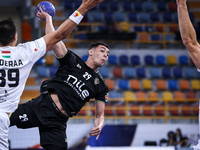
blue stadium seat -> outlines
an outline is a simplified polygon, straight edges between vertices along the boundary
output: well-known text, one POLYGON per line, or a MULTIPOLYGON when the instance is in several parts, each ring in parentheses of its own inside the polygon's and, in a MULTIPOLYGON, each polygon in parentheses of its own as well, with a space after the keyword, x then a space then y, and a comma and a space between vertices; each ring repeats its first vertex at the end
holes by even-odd
POLYGON ((124 90, 128 90, 129 88, 129 81, 125 79, 120 79, 119 82, 119 88, 124 90))
POLYGON ((129 1, 124 1, 123 4, 123 10, 126 11, 131 11, 132 9, 132 3, 129 1))
POLYGON ((107 26, 106 25, 104 26, 98 26, 98 30, 101 31, 107 31, 107 26))
POLYGON ((160 11, 166 11, 167 7, 167 6, 166 2, 158 2, 157 5, 157 9, 160 11))
POLYGON ((72 10, 73 8, 73 1, 71 0, 65 0, 64 4, 64 8, 67 10, 72 10))
POLYGON ((36 61, 35 65, 40 65, 45 63, 45 61, 44 57, 41 57, 40 59, 36 61))
POLYGON ((131 78, 135 77, 135 75, 134 68, 130 67, 126 67, 125 69, 124 67, 124 75, 129 78, 131 78))
POLYGON ((164 55, 157 55, 156 58, 156 64, 161 65, 165 65, 165 63, 166 59, 164 55))
POLYGON ((160 20, 159 17, 159 13, 157 12, 152 12, 151 14, 150 12, 150 17, 149 17, 152 22, 158 22, 160 20))
POLYGON ((142 11, 143 10, 142 3, 138 1, 139 2, 135 2, 134 5, 134 10, 138 11, 142 11))
POLYGON ((145 11, 153 11, 154 7, 154 4, 152 2, 148 1, 146 2, 144 2, 143 6, 145 11))
POLYGON ((189 16, 192 23, 194 20, 194 16, 192 12, 189 12, 189 16))
POLYGON ((120 98, 120 93, 114 90, 115 91, 109 91, 109 98, 120 98))
POLYGON ((200 72, 196 70, 196 75, 199 80, 200 78, 200 72))
POLYGON ((104 67, 100 67, 99 70, 100 74, 105 78, 107 78, 109 73, 109 72, 108 68, 103 66, 104 67))
POLYGON ((160 73, 160 69, 156 67, 152 67, 151 69, 150 67, 150 74, 151 78, 160 78, 161 77, 160 73))
POLYGON ((121 12, 118 12, 114 13, 114 19, 116 22, 120 22, 124 21, 124 14, 121 12))
POLYGON ((186 78, 195 78, 195 71, 196 67, 195 69, 190 67, 185 67, 184 70, 184 74, 186 78))
POLYGON ((119 63, 123 65, 128 65, 129 64, 128 60, 128 56, 126 55, 120 55, 119 58, 119 63))
POLYGON ((99 4, 99 9, 105 11, 109 10, 108 9, 108 5, 107 1, 103 1, 103 2, 99 4))
POLYGON ((171 78, 171 69, 169 67, 165 67, 163 68, 162 69, 162 77, 165 78, 171 78))
POLYGON ((179 56, 179 59, 178 60, 180 65, 188 65, 189 64, 189 60, 188 56, 184 55, 179 56))
POLYGON ((88 38, 87 39, 87 34, 83 33, 82 34, 78 34, 78 39, 83 40, 87 40, 88 38))
POLYGON ((75 0, 75 9, 79 8, 80 4, 81 6, 82 1, 81 0, 77 0, 76 2, 75 0))
POLYGON ((174 35, 168 34, 170 35, 165 35, 165 39, 166 41, 170 41, 174 40, 174 35))
POLYGON ((111 12, 105 12, 104 15, 104 20, 108 22, 112 22, 113 20, 113 13, 111 12))
POLYGON ((51 66, 50 69, 50 76, 54 76, 58 69, 58 67, 56 66, 51 66))
MULTIPOLYGON (((134 26, 135 33, 136 32, 140 32, 144 31, 143 26, 139 25, 140 26, 134 26)), ((139 22, 139 24, 140 24, 140 23, 139 22)))
POLYGON ((177 78, 182 78, 183 77, 183 73, 182 68, 178 67, 177 67, 173 69, 173 76, 177 78))
POLYGON ((86 62, 88 58, 88 55, 83 55, 82 58, 83 61, 86 62))
POLYGON ((119 9, 118 2, 119 1, 112 1, 109 3, 109 7, 111 11, 117 11, 119 9))
POLYGON ((178 22, 178 16, 177 12, 176 12, 172 14, 172 21, 174 22, 178 22))
POLYGON ((118 64, 117 63, 117 56, 115 55, 110 55, 108 59, 108 63, 114 65, 118 64))
POLYGON ((42 66, 38 66, 36 70, 37 70, 37 74, 42 77, 49 77, 50 73, 49 67, 42 66))
POLYGON ((178 84, 177 80, 171 79, 172 80, 168 80, 168 86, 169 90, 177 90, 178 88, 178 84))
POLYGON ((146 77, 146 73, 145 68, 141 67, 137 68, 136 69, 136 74, 138 78, 145 78, 146 77))
POLYGON ((164 12, 163 15, 163 21, 167 22, 171 22, 172 20, 172 13, 170 12, 164 12))
POLYGON ((161 38, 159 34, 151 34, 150 36, 150 40, 153 41, 157 41, 161 40, 161 38))
POLYGON ((103 22, 103 14, 97 11, 96 11, 92 13, 93 22, 103 22))
MULTIPOLYGON (((131 64, 136 65, 140 65, 140 57, 137 55, 132 55, 131 58, 131 64)), ((110 56, 109 55, 109 57, 110 57, 110 56)))
POLYGON ((137 13, 135 12, 131 12, 128 14, 128 18, 130 22, 137 22, 138 18, 137 17, 137 13))
POLYGON ((138 14, 138 18, 140 19, 137 19, 141 22, 145 22, 145 23, 149 21, 149 15, 147 13, 143 12, 142 12, 138 14))
POLYGON ((152 55, 147 55, 144 57, 144 61, 146 65, 153 65, 154 63, 154 59, 152 55))

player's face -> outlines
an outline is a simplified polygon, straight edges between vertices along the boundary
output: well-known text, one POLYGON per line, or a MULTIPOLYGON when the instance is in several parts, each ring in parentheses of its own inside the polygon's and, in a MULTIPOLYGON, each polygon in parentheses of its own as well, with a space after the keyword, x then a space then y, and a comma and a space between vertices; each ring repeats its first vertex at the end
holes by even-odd
POLYGON ((104 64, 108 59, 109 53, 109 49, 106 47, 102 45, 100 45, 97 47, 96 48, 93 53, 93 59, 96 66, 99 67, 103 66, 104 64))

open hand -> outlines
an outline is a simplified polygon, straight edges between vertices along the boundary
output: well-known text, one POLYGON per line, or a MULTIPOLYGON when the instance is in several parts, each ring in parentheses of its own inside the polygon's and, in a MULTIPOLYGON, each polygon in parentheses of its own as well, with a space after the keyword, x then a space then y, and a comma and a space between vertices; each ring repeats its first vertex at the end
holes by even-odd
POLYGON ((85 7, 85 8, 90 9, 96 6, 105 0, 82 0, 82 5, 86 6, 85 7))
POLYGON ((94 127, 92 128, 90 133, 88 134, 91 136, 97 136, 96 139, 96 141, 99 137, 101 130, 98 126, 96 127, 94 127))
POLYGON ((48 13, 44 12, 40 6, 40 11, 37 12, 37 17, 38 17, 40 21, 45 21, 46 19, 46 17, 51 17, 48 13))

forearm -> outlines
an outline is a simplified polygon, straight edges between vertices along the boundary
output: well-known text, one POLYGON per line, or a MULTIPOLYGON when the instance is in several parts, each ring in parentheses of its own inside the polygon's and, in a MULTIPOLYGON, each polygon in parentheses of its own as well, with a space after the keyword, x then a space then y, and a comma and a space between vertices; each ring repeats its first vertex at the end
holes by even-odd
MULTIPOLYGON (((58 39, 60 35, 61 38, 62 39, 66 38, 77 25, 77 24, 70 19, 67 19, 57 30, 58 35, 57 37, 58 39), (67 26, 68 28, 65 27, 67 26)), ((85 14, 88 10, 87 8, 82 5, 76 10, 83 16, 85 15, 85 14)))
POLYGON ((52 21, 52 18, 49 14, 46 18, 46 24, 45 33, 47 34, 51 32, 55 31, 52 21))
MULTIPOLYGON (((64 53, 65 55, 67 50, 63 42, 61 41, 60 41, 54 45, 53 46, 52 48, 56 57, 60 58, 64 56, 64 53)), ((46 27, 45 31, 47 35, 49 33, 55 31, 52 20, 52 17, 49 15, 47 15, 46 18, 46 27)))
POLYGON ((200 60, 199 62, 200 54, 200 46, 197 41, 196 34, 196 33, 192 24, 190 20, 188 12, 186 3, 182 1, 178 2, 177 5, 178 16, 179 24, 179 28, 183 43, 185 45, 190 56, 197 68, 200 68, 200 60))
POLYGON ((183 42, 186 47, 190 44, 191 44, 195 45, 197 42, 196 37, 196 33, 190 20, 187 7, 186 3, 179 3, 177 6, 178 15, 179 21, 179 28, 182 39, 183 42))
POLYGON ((101 130, 103 128, 104 122, 104 114, 100 114, 102 115, 96 115, 95 118, 94 125, 95 127, 99 127, 101 130))

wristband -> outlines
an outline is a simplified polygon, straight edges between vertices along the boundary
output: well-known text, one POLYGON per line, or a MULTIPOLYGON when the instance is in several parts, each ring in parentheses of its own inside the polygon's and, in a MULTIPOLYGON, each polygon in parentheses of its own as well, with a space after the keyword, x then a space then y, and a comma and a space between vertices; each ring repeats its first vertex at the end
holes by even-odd
POLYGON ((69 18, 71 20, 77 24, 79 24, 83 18, 83 17, 77 10, 75 11, 74 12, 69 18))

